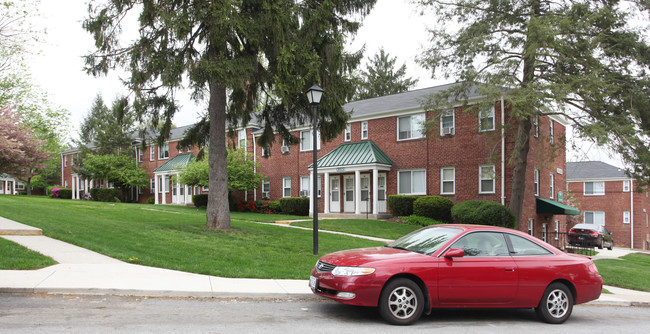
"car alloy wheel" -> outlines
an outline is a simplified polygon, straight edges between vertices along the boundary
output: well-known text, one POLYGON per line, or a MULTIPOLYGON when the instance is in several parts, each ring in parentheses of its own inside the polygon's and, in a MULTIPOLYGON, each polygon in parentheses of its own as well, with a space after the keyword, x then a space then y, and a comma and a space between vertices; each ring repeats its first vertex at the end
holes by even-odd
POLYGON ((538 317, 545 322, 553 324, 559 324, 565 322, 571 315, 573 304, 573 295, 566 285, 557 282, 548 286, 536 310, 538 317))
POLYGON ((424 297, 421 289, 416 283, 409 279, 401 278, 392 281, 387 284, 381 294, 379 308, 381 316, 389 323, 397 325, 410 325, 419 319, 423 311, 424 305, 424 297))

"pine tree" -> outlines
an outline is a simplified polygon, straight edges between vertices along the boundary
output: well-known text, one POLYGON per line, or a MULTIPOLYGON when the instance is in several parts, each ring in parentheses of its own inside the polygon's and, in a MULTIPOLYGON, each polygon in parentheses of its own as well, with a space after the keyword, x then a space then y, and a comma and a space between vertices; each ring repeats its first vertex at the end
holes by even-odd
POLYGON ((396 57, 391 58, 389 54, 385 52, 383 48, 380 48, 379 52, 375 54, 373 58, 370 59, 365 71, 362 71, 359 80, 358 90, 355 99, 365 99, 399 93, 407 91, 417 84, 418 79, 406 78, 406 64, 403 64, 399 69, 395 70, 396 57))

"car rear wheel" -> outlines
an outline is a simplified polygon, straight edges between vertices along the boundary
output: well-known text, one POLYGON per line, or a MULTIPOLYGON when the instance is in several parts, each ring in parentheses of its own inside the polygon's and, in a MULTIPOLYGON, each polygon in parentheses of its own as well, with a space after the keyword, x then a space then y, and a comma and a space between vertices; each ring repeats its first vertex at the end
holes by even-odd
POLYGON ((609 250, 613 250, 613 241, 612 241, 609 246, 608 249, 609 250))
POLYGON ((566 321, 570 317, 573 306, 573 296, 568 287, 564 284, 556 282, 548 286, 536 310, 538 317, 545 322, 553 324, 560 324, 566 321))
POLYGON ((421 289, 416 283, 409 279, 403 278, 399 278, 388 283, 384 288, 380 297, 379 306, 380 315, 388 322, 395 325, 410 325, 419 319, 423 312, 424 306, 424 297, 421 289))

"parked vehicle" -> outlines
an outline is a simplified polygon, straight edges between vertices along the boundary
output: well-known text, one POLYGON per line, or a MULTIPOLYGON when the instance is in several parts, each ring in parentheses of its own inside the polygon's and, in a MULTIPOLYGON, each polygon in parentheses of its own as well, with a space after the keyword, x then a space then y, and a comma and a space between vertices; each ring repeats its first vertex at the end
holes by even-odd
POLYGON ((574 304, 585 303, 597 299, 601 293, 603 281, 591 259, 585 256, 565 253, 525 233, 505 228, 471 225, 434 225, 415 231, 383 247, 356 249, 336 252, 321 257, 311 272, 309 284, 313 292, 345 304, 378 307, 381 316, 391 324, 408 325, 418 320, 423 313, 429 314, 433 308, 534 308, 540 319, 549 323, 562 323, 570 317, 574 304))
POLYGON ((606 248, 610 250, 613 250, 614 241, 612 235, 603 225, 589 224, 578 224, 569 230, 569 234, 568 241, 570 245, 586 247, 597 247, 600 249, 606 248))

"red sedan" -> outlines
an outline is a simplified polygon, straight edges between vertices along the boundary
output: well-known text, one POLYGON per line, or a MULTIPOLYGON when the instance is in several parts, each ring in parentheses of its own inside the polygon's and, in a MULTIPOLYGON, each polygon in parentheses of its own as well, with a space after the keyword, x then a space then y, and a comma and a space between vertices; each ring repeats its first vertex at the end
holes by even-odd
POLYGON ((602 288, 602 279, 592 261, 586 256, 567 254, 527 234, 510 229, 475 225, 435 225, 415 231, 384 247, 357 249, 337 252, 321 257, 312 271, 309 284, 314 293, 345 304, 378 307, 382 317, 391 324, 407 325, 417 321, 424 312, 428 313, 434 308, 535 308, 537 315, 545 322, 559 324, 567 320, 571 314, 573 305, 588 302, 599 298, 602 288))

